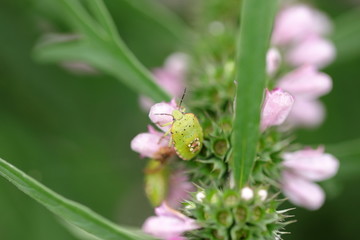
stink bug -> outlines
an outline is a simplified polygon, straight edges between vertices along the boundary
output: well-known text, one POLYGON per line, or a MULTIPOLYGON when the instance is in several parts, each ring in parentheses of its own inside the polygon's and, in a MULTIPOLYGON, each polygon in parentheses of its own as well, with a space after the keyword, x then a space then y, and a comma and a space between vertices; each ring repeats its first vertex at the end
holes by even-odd
POLYGON ((171 132, 171 137, 170 144, 172 143, 176 152, 178 156, 184 160, 189 160, 195 157, 200 151, 202 147, 203 141, 203 131, 201 126, 196 116, 192 113, 185 113, 185 109, 181 108, 181 104, 185 95, 186 88, 180 102, 178 109, 173 110, 171 114, 157 114, 160 115, 168 115, 172 116, 173 120, 172 122, 163 125, 161 126, 172 125, 170 129, 165 133, 165 136, 171 132))

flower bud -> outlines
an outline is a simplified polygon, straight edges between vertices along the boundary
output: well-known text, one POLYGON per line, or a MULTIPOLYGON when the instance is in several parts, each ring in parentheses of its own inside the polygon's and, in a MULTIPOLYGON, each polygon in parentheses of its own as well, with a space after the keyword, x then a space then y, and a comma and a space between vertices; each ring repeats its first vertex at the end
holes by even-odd
POLYGON ((306 208, 310 210, 316 210, 320 208, 324 202, 325 196, 323 190, 316 184, 304 179, 301 177, 290 172, 286 170, 283 172, 282 183, 282 189, 284 194, 288 197, 290 201, 296 205, 306 208))
POLYGON ((161 206, 155 209, 156 216, 150 217, 145 221, 142 228, 144 232, 152 235, 159 238, 167 240, 170 239, 176 239, 180 238, 183 232, 194 230, 199 227, 193 219, 189 218, 181 213, 169 207, 164 203, 161 206))
POLYGON ((275 126, 280 125, 284 122, 290 112, 293 105, 294 101, 293 97, 288 93, 280 89, 275 89, 271 91, 266 90, 266 96, 263 104, 261 116, 261 130, 263 131, 267 128, 271 126, 275 126))
POLYGON ((332 85, 331 77, 324 73, 318 71, 314 66, 309 65, 305 65, 287 74, 280 79, 277 85, 280 88, 288 92, 297 98, 300 97, 304 98, 311 99, 317 98, 330 92, 332 85))
POLYGON ((241 198, 245 200, 249 200, 253 198, 254 197, 254 193, 252 189, 248 187, 245 187, 241 189, 241 198))
POLYGON ((136 152, 141 153, 139 154, 143 157, 155 158, 153 159, 163 160, 167 158, 171 155, 173 155, 174 151, 172 148, 168 147, 169 139, 169 137, 163 137, 163 134, 154 130, 150 125, 149 127, 149 132, 145 133, 141 133, 136 136, 131 142, 131 149, 136 152))
POLYGON ((267 63, 266 69, 267 73, 269 76, 273 76, 278 69, 280 65, 281 61, 281 56, 278 50, 279 49, 274 48, 270 48, 267 53, 266 60, 266 65, 267 63))
POLYGON ((324 147, 319 147, 318 149, 314 149, 308 148, 291 153, 289 152, 283 154, 284 161, 283 164, 288 170, 290 170, 297 175, 309 180, 316 181, 321 181, 329 178, 335 175, 338 170, 339 166, 339 162, 335 157, 330 154, 324 153, 324 147))
POLYGON ((290 127, 298 126, 309 127, 315 127, 321 124, 323 121, 325 117, 325 109, 322 103, 316 100, 311 100, 300 98, 296 98, 296 100, 290 113, 286 121, 290 127))
POLYGON ((315 35, 320 36, 329 33, 331 30, 331 24, 328 18, 322 13, 314 9, 309 6, 302 4, 296 4, 282 9, 276 17, 275 21, 273 34, 272 39, 272 43, 279 45, 283 45, 298 42, 306 37, 315 35))
POLYGON ((173 121, 172 113, 176 108, 176 104, 174 99, 169 103, 162 102, 156 104, 151 107, 149 115, 150 120, 160 128, 161 130, 166 131, 170 129, 172 125, 164 126, 162 125, 170 123, 173 121))
POLYGON ((260 189, 257 193, 260 198, 260 200, 264 201, 265 200, 266 200, 268 193, 265 189, 260 189))
POLYGON ((319 68, 323 68, 329 64, 335 59, 336 51, 334 44, 328 40, 318 37, 310 37, 296 45, 291 49, 289 51, 286 56, 286 60, 293 66, 300 66, 306 64, 314 65, 319 68))
POLYGON ((168 178, 169 174, 167 169, 164 165, 163 167, 161 162, 157 160, 151 159, 148 164, 145 170, 145 191, 146 195, 150 201, 153 206, 159 206, 164 200, 166 196, 168 189, 168 178))
POLYGON ((196 194, 196 199, 200 202, 202 202, 205 197, 205 195, 204 191, 201 191, 196 194))

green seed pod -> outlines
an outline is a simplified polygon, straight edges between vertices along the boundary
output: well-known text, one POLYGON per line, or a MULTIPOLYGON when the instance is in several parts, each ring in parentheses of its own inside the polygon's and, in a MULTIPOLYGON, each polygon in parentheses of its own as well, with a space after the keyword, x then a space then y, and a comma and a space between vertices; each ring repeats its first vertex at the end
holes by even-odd
POLYGON ((241 205, 233 209, 233 211, 236 222, 241 223, 245 223, 247 221, 248 211, 246 207, 241 205))
POLYGON ((161 203, 165 198, 167 194, 168 188, 168 184, 169 172, 167 168, 159 161, 154 159, 150 159, 145 170, 145 189, 146 195, 150 201, 153 206, 159 206, 161 203))
POLYGON ((232 207, 238 204, 239 200, 239 196, 237 192, 232 190, 229 190, 224 193, 224 204, 229 207, 232 207))
POLYGON ((251 220, 256 222, 261 220, 264 215, 264 210, 259 206, 257 206, 253 208, 251 216, 251 220))
POLYGON ((249 235, 249 231, 245 229, 244 228, 239 226, 236 226, 232 228, 230 233, 231 237, 231 239, 241 240, 245 240, 250 239, 249 235))
POLYGON ((232 118, 226 117, 220 120, 220 125, 221 129, 225 132, 224 133, 228 134, 232 132, 232 120, 233 122, 232 118))
POLYGON ((217 210, 215 218, 218 224, 219 224, 226 227, 230 227, 232 225, 233 221, 233 217, 230 211, 225 209, 219 211, 218 212, 217 210))
POLYGON ((230 147, 230 145, 228 139, 224 138, 215 138, 217 139, 212 139, 212 149, 211 149, 214 154, 219 157, 224 157, 228 151, 230 147))

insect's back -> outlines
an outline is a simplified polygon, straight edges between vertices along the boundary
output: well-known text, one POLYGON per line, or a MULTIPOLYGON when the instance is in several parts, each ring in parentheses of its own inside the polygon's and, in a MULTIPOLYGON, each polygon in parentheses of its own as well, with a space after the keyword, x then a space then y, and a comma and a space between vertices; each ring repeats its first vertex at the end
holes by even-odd
POLYGON ((185 160, 189 160, 196 156, 200 151, 202 147, 203 139, 203 132, 198 120, 195 115, 191 113, 188 113, 183 115, 181 119, 174 121, 171 130, 172 138, 175 149, 179 157, 185 160))

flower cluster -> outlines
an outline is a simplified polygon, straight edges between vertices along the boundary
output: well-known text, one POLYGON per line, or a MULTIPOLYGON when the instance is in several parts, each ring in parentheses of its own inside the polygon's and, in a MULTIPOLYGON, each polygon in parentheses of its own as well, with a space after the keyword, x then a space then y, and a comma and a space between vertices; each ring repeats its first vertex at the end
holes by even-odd
POLYGON ((325 198, 323 190, 317 185, 310 181, 321 181, 329 178, 335 175, 339 166, 338 160, 331 155, 324 153, 324 148, 320 147, 317 149, 308 148, 294 152, 285 152, 283 155, 284 160, 283 165, 284 167, 282 183, 282 189, 285 195, 295 204, 314 210, 318 209, 323 203, 325 198))
MULTIPOLYGON (((319 69, 329 64, 335 58, 335 49, 332 43, 323 37, 331 31, 331 24, 325 15, 309 6, 301 4, 292 4, 284 7, 276 17, 272 40, 273 47, 268 51, 267 62, 268 74, 273 80, 277 88, 271 92, 267 90, 262 112, 261 127, 263 131, 270 126, 280 126, 283 131, 299 126, 313 127, 319 125, 324 119, 324 108, 318 98, 330 92, 332 88, 332 80, 328 75, 319 71, 319 69), (282 68, 282 74, 277 77, 276 73, 280 66, 281 58, 283 59, 282 68), (276 49, 280 49, 281 53, 276 49)), ((338 168, 338 162, 332 155, 323 153, 324 149, 313 150, 306 149, 291 153, 289 152, 282 154, 284 170, 282 172, 281 186, 284 193, 294 204, 313 210, 318 209, 324 201, 324 194, 321 188, 309 181, 322 181, 334 175, 338 168), (308 175, 317 171, 322 172, 323 177, 312 177, 308 175)))
POLYGON ((319 72, 320 69, 328 65, 334 60, 336 52, 335 48, 332 42, 324 37, 330 33, 332 28, 330 20, 322 13, 305 4, 293 4, 284 7, 276 17, 274 29, 272 36, 272 43, 273 47, 268 51, 268 71, 273 76, 279 68, 281 60, 283 58, 282 71, 289 71, 278 79, 276 86, 292 94, 295 99, 294 105, 287 120, 288 127, 302 126, 309 127, 317 126, 323 121, 325 112, 323 106, 317 99, 330 91, 332 87, 331 77, 324 73, 319 72))

